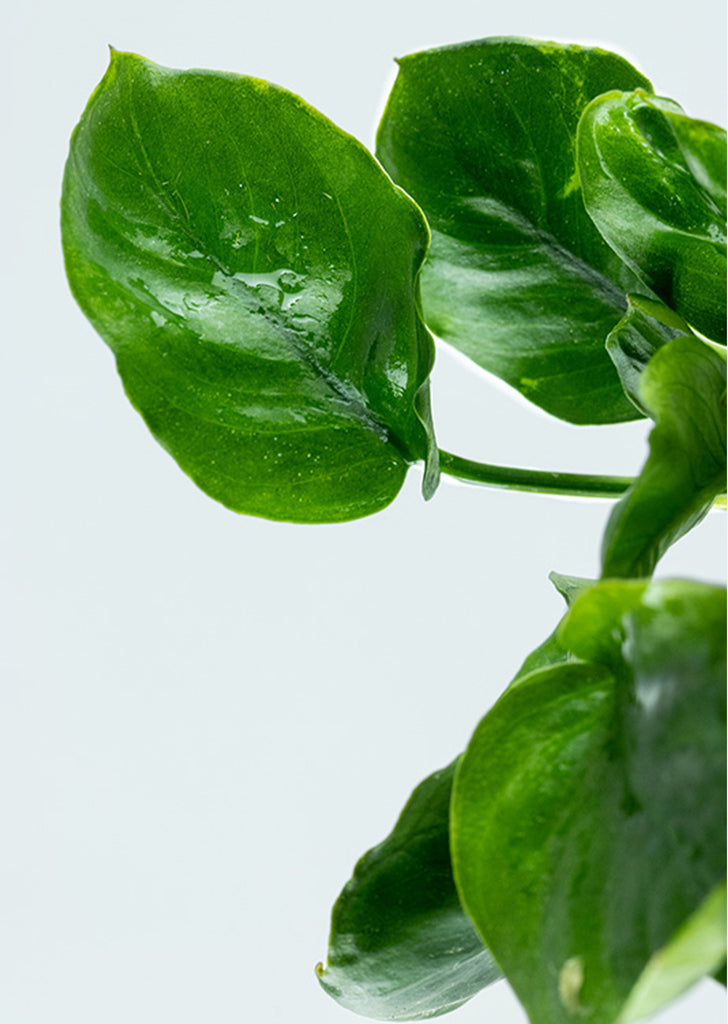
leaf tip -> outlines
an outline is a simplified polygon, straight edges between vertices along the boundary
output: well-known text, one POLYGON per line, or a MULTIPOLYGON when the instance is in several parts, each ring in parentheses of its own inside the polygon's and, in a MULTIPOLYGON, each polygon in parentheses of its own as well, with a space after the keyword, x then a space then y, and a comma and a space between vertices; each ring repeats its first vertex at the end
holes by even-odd
POLYGON ((432 450, 428 455, 425 464, 422 482, 422 494, 425 501, 429 501, 434 495, 439 487, 440 479, 439 452, 434 445, 432 450))
POLYGON ((579 596, 593 585, 595 581, 587 578, 567 575, 553 571, 549 573, 548 578, 557 591, 564 599, 569 609, 579 596))

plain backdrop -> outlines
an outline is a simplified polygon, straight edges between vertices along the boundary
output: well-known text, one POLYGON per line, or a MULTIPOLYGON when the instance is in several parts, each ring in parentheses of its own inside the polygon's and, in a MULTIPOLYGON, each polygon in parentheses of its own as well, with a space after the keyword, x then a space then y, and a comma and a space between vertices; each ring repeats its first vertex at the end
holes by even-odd
MULTIPOLYGON (((312 968, 325 955, 330 906, 359 855, 387 834, 414 784, 461 752, 478 721, 562 612, 547 572, 594 575, 609 502, 570 501, 443 483, 433 502, 421 501, 417 468, 394 505, 376 517, 341 526, 301 527, 236 516, 198 492, 149 434, 122 394, 111 355, 78 311, 65 284, 59 243, 58 200, 69 135, 107 63, 107 43, 176 67, 211 67, 259 76, 287 86, 369 146, 400 55, 443 43, 506 34, 603 45, 625 55, 692 115, 725 123, 725 21, 723 0, 693 0, 689 3, 451 0, 445 3, 205 0, 74 0, 31 3, 7 8, 3 28, 2 272, 4 336, 2 348, 3 485, 2 710, 0 717, 0 1017, 3 1024, 279 1024, 340 1024, 355 1019, 320 992, 312 968)), ((465 362, 440 351, 432 387, 440 446, 485 461, 599 472, 633 473, 645 458, 645 426, 571 429, 540 413, 465 362)), ((725 563, 724 516, 714 513, 665 559, 659 573, 721 580, 725 563)), ((524 1022, 524 1014, 503 982, 455 1013, 454 1022, 524 1022)), ((661 1024, 724 1019, 723 990, 707 981, 658 1018, 661 1024)))

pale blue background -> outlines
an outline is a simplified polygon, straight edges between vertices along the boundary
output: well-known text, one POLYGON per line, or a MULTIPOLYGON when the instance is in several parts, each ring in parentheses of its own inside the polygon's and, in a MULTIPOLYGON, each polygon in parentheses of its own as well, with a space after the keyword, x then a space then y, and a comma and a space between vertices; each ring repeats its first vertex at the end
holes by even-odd
MULTIPOLYGON (((280 1024, 333 1024, 355 1019, 319 992, 312 966, 325 954, 329 907, 359 854, 385 835, 415 782, 456 755, 527 652, 550 631, 562 607, 546 578, 549 570, 592 576, 609 505, 468 488, 446 481, 429 506, 420 501, 417 470, 393 507, 376 517, 344 526, 303 528, 237 517, 199 493, 154 441, 122 395, 110 355, 74 306, 62 274, 57 223, 60 182, 69 134, 107 62, 107 42, 169 65, 213 67, 261 76, 291 88, 369 145, 394 72, 393 57, 433 45, 490 35, 513 34, 605 45, 628 56, 693 115, 725 122, 725 23, 722 0, 694 0, 690 3, 450 0, 439 5, 376 0, 349 7, 328 0, 245 2, 48 0, 11 7, 4 24, 2 208, 4 503, 2 710, 0 721, 0 1019, 7 1024, 280 1024)), ((440 357, 433 384, 440 446, 489 461, 621 473, 636 471, 645 454, 643 426, 578 431, 552 421, 452 357, 440 357)), ((724 516, 715 513, 665 560, 662 572, 720 579, 725 565, 724 516)), ((451 1019, 458 1023, 525 1020, 504 983, 479 996, 451 1019)), ((706 982, 659 1019, 664 1023, 723 1020, 722 990, 706 982)))

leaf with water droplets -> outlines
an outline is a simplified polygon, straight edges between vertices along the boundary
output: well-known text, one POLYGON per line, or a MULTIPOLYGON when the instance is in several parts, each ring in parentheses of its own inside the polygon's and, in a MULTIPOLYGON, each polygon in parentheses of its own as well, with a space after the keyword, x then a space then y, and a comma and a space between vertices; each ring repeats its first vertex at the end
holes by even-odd
POLYGON ((425 491, 431 493, 437 482, 436 450, 429 413, 428 382, 434 347, 419 314, 418 273, 427 245, 427 227, 419 210, 388 178, 361 145, 291 93, 262 81, 230 74, 165 69, 131 54, 115 53, 74 134, 63 187, 62 234, 68 276, 78 303, 115 354, 127 394, 160 442, 202 489, 234 510, 272 518, 307 522, 345 520, 375 512, 395 498, 411 462, 426 460, 425 491))

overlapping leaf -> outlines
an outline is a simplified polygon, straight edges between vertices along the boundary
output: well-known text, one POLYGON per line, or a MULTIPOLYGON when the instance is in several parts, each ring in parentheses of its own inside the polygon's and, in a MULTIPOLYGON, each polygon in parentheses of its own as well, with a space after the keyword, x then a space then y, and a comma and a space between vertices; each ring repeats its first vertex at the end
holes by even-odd
POLYGON ((696 329, 711 338, 726 342, 726 133, 717 126, 688 118, 677 104, 638 90, 631 92, 611 92, 593 101, 583 114, 578 131, 578 167, 586 208, 604 238, 641 279, 696 329))
POLYGON ((650 88, 646 79, 622 58, 601 50, 516 39, 495 38, 414 54, 403 59, 379 129, 376 152, 389 173, 423 206, 432 230, 432 248, 422 278, 424 313, 434 332, 549 412, 575 423, 604 423, 635 418, 638 414, 627 401, 603 346, 606 336, 624 314, 625 292, 637 290, 639 281, 602 239, 584 209, 575 164, 575 136, 580 113, 593 98, 611 89, 650 88))
MULTIPOLYGON (((511 688, 536 671, 572 660, 572 655, 563 644, 560 634, 562 619, 547 639, 528 655, 510 683, 511 688)), ((578 596, 583 593, 593 585, 594 581, 579 577, 570 576, 552 572, 549 578, 570 608, 578 596)))
MULTIPOLYGON (((581 660, 541 670, 509 689, 480 725, 459 768, 453 799, 453 855, 457 881, 464 903, 535 1024, 560 1024, 571 1020, 592 1024, 612 1024, 620 1017, 653 957, 673 943, 723 880, 725 869, 725 595, 721 589, 683 582, 651 584, 612 581, 590 588, 574 605, 562 629, 561 642, 581 660)), ((717 955, 712 945, 681 978, 649 987, 650 1010, 717 964, 717 955)))
POLYGON ((649 576, 663 553, 707 514, 716 496, 724 492, 726 485, 726 365, 723 356, 694 337, 678 337, 656 351, 639 377, 639 400, 657 422, 650 435, 650 454, 639 476, 612 513, 603 540, 602 555, 603 577, 649 576))
POLYGON ((725 881, 715 887, 700 906, 678 931, 669 943, 653 955, 638 980, 620 1016, 619 1024, 626 1024, 644 1018, 659 1009, 705 975, 725 973, 726 943, 726 886, 725 881))
POLYGON ((689 327, 680 317, 663 304, 640 295, 629 295, 627 313, 610 333, 606 341, 607 350, 615 366, 627 396, 644 415, 649 416, 651 411, 645 407, 640 394, 640 381, 642 373, 657 350, 676 337, 691 334, 689 327))
POLYGON ((460 904, 453 878, 449 847, 449 811, 453 777, 457 762, 427 778, 416 788, 390 836, 359 860, 352 877, 334 906, 327 967, 319 966, 319 978, 325 990, 347 1008, 374 1019, 397 1021, 429 1018, 456 1008, 485 986, 501 977, 498 969, 460 904))
POLYGON ((292 94, 262 81, 233 75, 164 69, 133 55, 114 53, 107 73, 91 100, 73 136, 64 182, 62 209, 63 242, 69 280, 80 306, 113 350, 127 392, 157 438, 205 491, 233 509, 276 519, 331 521, 365 515, 384 507, 398 492, 410 462, 429 459, 425 488, 431 494, 437 474, 426 387, 434 349, 420 316, 416 279, 427 245, 427 227, 418 208, 392 184, 365 149, 292 94))

